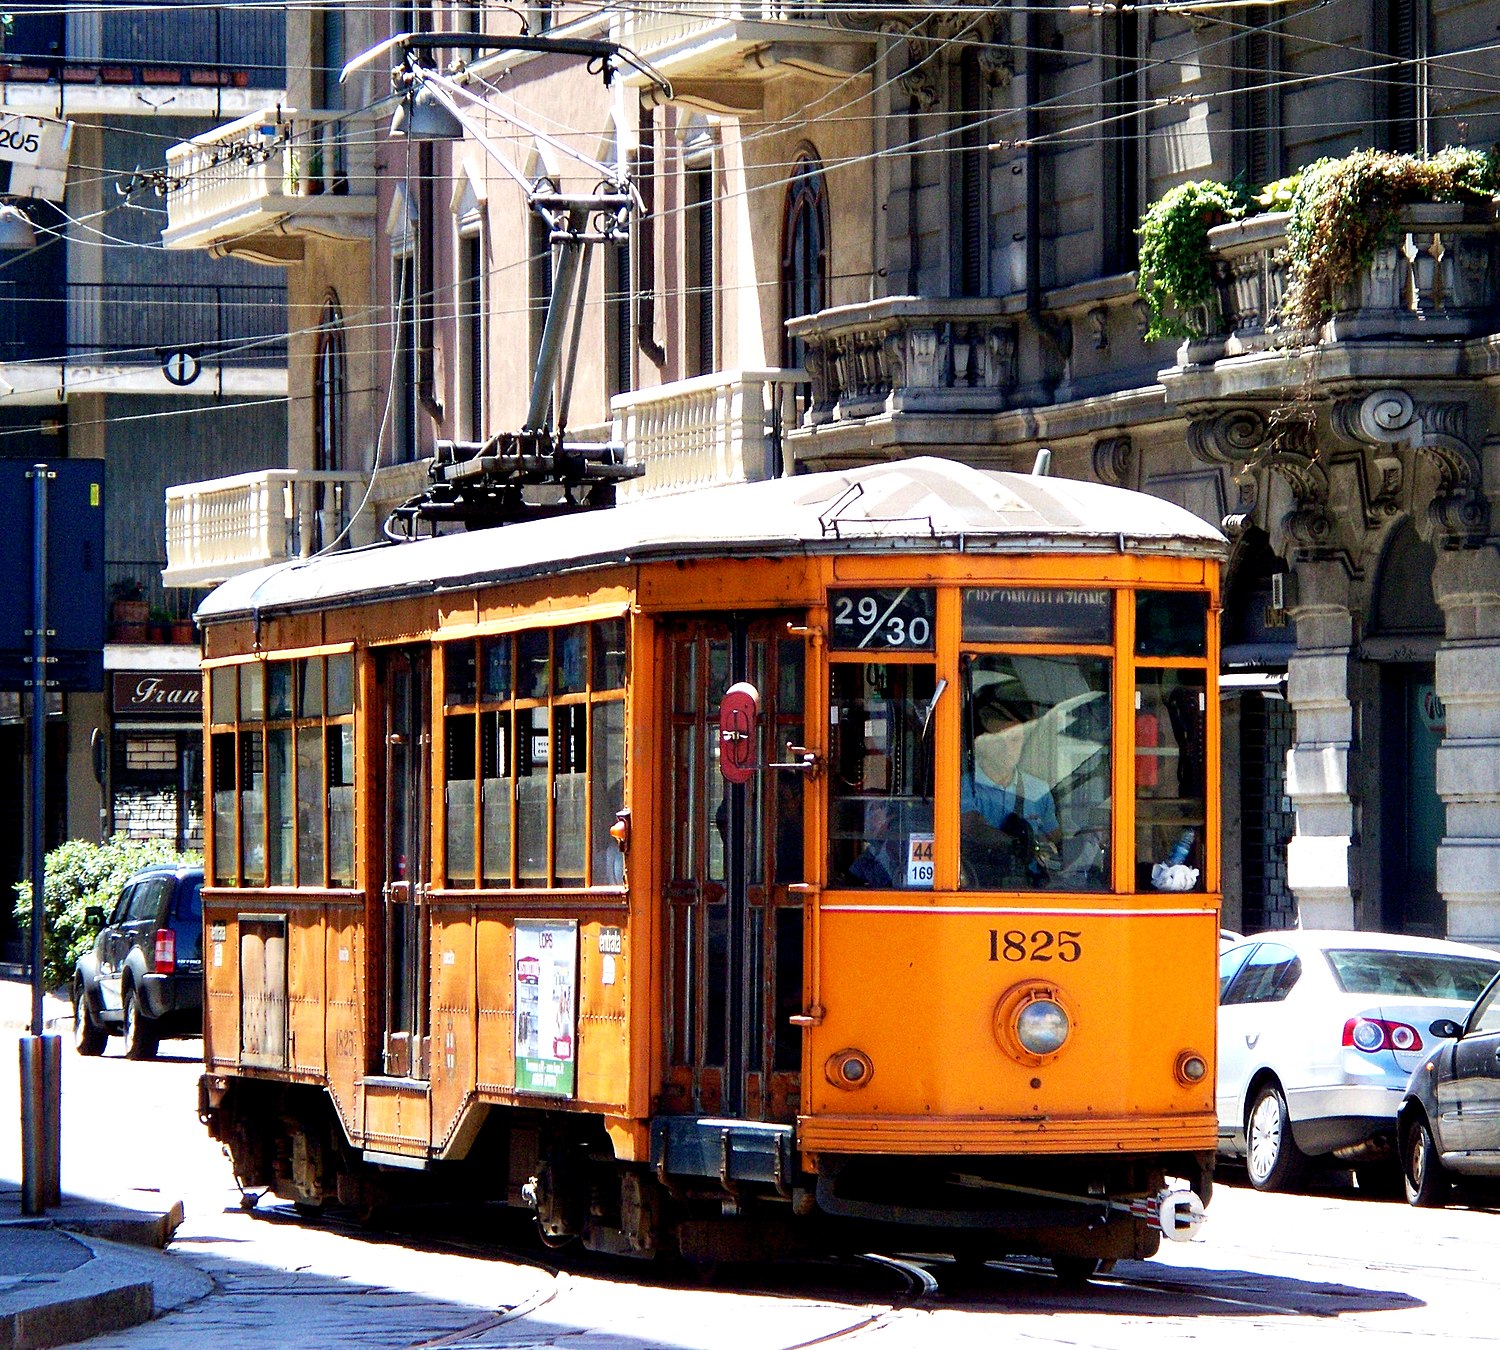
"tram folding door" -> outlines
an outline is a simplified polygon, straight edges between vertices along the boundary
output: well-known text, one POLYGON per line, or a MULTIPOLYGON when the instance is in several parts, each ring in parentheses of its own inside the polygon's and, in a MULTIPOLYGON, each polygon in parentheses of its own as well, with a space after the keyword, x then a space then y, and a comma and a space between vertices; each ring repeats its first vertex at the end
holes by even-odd
POLYGON ((787 1019, 802 1009, 803 898, 790 888, 803 880, 803 779, 797 772, 761 767, 744 785, 726 785, 719 766, 718 705, 729 686, 748 679, 761 693, 756 764, 786 760, 786 746, 804 743, 804 643, 787 631, 802 616, 782 613, 752 619, 692 619, 666 625, 665 725, 669 728, 665 770, 665 813, 666 1075, 661 1101, 665 1112, 724 1114, 783 1122, 794 1121, 799 1104, 800 1032, 787 1019))
POLYGON ((383 957, 379 971, 384 984, 380 1001, 383 1012, 382 1069, 394 1077, 427 1078, 428 1068, 426 921, 424 906, 428 830, 427 741, 429 682, 429 658, 426 651, 399 649, 377 655, 377 676, 383 729, 382 790, 379 796, 384 812, 384 848, 382 862, 383 957))

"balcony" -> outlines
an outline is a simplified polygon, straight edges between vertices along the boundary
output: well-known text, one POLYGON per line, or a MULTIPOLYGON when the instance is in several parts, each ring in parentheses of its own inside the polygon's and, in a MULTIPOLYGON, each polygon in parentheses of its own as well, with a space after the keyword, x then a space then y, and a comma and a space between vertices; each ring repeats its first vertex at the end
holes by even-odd
POLYGON ((167 565, 161 576, 165 587, 205 587, 265 565, 311 555, 333 544, 348 521, 347 489, 363 485, 364 478, 356 473, 284 469, 271 469, 170 488, 166 495, 166 541, 167 565))
MULTIPOLYGON (((752 112, 761 108, 765 83, 791 73, 840 80, 868 69, 873 56, 873 36, 856 30, 840 31, 835 24, 847 7, 816 0, 710 0, 704 4, 685 5, 679 0, 648 0, 630 7, 620 22, 620 40, 673 82, 674 100, 718 113, 752 112)), ((646 77, 633 73, 626 78, 643 85, 646 77)))
MULTIPOLYGON (((1497 225, 1493 209, 1452 204, 1416 204, 1403 207, 1393 236, 1378 247, 1369 265, 1332 297, 1332 312, 1317 336, 1326 343, 1365 339, 1425 340, 1474 338, 1491 331, 1491 319, 1500 296, 1496 264, 1497 225)), ((1212 228, 1208 236, 1220 276, 1220 321, 1205 341, 1188 343, 1187 358, 1195 362, 1255 353, 1277 345, 1278 313, 1286 285, 1286 213, 1272 213, 1212 228)))
POLYGON ((168 150, 167 226, 162 239, 168 249, 204 249, 277 265, 300 262, 306 236, 358 241, 372 237, 375 211, 374 138, 352 133, 345 114, 336 112, 297 113, 278 109, 256 112, 168 150))
POLYGON ((614 442, 624 446, 626 463, 645 465, 645 476, 618 485, 616 498, 622 502, 726 483, 758 481, 782 475, 782 433, 792 420, 796 388, 806 380, 801 371, 762 370, 717 373, 615 398, 612 402, 614 442))
POLYGON ((836 308, 788 322, 787 332, 802 343, 812 382, 811 404, 803 420, 804 427, 858 421, 899 412, 930 413, 994 412, 1004 408, 1015 381, 1016 331, 998 299, 950 299, 903 296, 836 308))

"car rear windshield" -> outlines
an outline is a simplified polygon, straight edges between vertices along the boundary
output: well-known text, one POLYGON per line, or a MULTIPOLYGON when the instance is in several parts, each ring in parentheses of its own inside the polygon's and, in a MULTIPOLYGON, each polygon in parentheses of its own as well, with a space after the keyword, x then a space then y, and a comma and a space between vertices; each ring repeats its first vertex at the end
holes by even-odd
POLYGON ((1375 995, 1454 999, 1472 1001, 1484 988, 1500 966, 1500 962, 1473 957, 1393 950, 1328 950, 1327 955, 1340 988, 1347 993, 1375 995))
POLYGON ((195 877, 186 877, 179 882, 175 912, 175 928, 177 932, 177 956, 179 960, 201 959, 202 916, 201 897, 202 879, 195 877))

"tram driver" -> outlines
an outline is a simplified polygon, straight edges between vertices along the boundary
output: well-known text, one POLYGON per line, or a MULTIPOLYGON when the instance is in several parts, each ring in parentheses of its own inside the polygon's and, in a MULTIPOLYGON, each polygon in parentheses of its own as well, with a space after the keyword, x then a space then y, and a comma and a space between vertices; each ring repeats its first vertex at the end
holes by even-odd
POLYGON ((1046 887, 1056 866, 1062 836, 1053 795, 1044 781, 1020 768, 1036 713, 1036 706, 1003 693, 994 682, 979 687, 972 696, 971 742, 960 794, 961 850, 966 882, 975 886, 1046 887))

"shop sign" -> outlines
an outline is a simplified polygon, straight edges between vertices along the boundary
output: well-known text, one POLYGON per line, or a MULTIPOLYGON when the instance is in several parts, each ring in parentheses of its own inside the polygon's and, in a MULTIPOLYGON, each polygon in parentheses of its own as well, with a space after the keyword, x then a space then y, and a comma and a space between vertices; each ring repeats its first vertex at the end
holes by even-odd
POLYGON ((202 708, 202 676, 194 671, 116 671, 112 677, 112 710, 116 716, 147 717, 200 720, 202 708))

